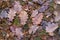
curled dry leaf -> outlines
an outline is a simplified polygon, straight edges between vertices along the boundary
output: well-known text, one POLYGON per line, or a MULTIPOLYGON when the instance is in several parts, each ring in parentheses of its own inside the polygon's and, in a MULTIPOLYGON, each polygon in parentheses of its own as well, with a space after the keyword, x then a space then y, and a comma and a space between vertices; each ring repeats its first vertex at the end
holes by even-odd
POLYGON ((35 25, 40 24, 41 20, 42 22, 43 17, 43 13, 40 13, 33 18, 32 19, 33 24, 37 24, 35 25))
POLYGON ((8 16, 9 19, 7 20, 12 21, 13 20, 16 13, 17 12, 13 9, 10 9, 8 13, 9 13, 8 16))
POLYGON ((36 25, 32 25, 29 30, 29 34, 33 33, 34 34, 37 30, 37 29, 40 27, 36 25))
POLYGON ((28 15, 26 11, 22 10, 19 15, 20 21, 21 24, 24 25, 25 25, 28 18, 28 15))

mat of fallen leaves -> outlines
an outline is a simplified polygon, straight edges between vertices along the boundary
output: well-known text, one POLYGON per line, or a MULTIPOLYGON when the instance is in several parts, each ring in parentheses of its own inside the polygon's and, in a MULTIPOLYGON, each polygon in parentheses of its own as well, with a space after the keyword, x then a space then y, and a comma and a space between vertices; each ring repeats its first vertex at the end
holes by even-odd
POLYGON ((60 0, 0 0, 0 40, 60 40, 60 37, 59 39, 60 35, 60 0))

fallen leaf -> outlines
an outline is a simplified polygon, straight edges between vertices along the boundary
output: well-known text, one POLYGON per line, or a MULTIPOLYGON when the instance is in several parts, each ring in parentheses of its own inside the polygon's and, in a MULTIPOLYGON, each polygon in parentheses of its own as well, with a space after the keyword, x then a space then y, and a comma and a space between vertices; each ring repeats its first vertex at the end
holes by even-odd
POLYGON ((33 33, 34 34, 37 30, 37 29, 40 27, 36 25, 32 25, 29 30, 29 34, 33 33))
POLYGON ((28 18, 28 15, 26 11, 22 10, 19 15, 20 21, 21 24, 24 25, 25 25, 28 18))
POLYGON ((10 9, 8 13, 9 13, 8 16, 9 19, 7 20, 11 21, 15 18, 13 17, 16 16, 16 11, 14 9, 10 9))
POLYGON ((32 19, 33 24, 40 24, 41 20, 42 22, 43 17, 43 13, 40 13, 33 18, 32 19))

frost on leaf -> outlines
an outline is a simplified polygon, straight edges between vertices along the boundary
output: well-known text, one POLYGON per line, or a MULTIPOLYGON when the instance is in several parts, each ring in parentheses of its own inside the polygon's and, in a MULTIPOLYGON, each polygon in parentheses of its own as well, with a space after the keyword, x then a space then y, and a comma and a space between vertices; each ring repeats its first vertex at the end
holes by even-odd
POLYGON ((53 32, 58 28, 58 24, 56 23, 54 23, 48 22, 46 28, 46 32, 53 32))
POLYGON ((40 24, 41 20, 42 22, 43 17, 43 13, 40 13, 33 18, 32 19, 33 24, 37 24, 35 25, 40 24))
POLYGON ((29 34, 33 33, 34 34, 37 30, 37 29, 40 27, 36 25, 32 25, 29 29, 29 34))
POLYGON ((20 21, 21 24, 24 25, 25 25, 28 18, 28 15, 26 11, 22 10, 19 15, 20 21))
POLYGON ((15 11, 20 12, 22 10, 22 6, 21 6, 19 1, 15 1, 14 3, 14 7, 13 5, 15 11))
POLYGON ((38 13, 38 10, 33 10, 32 13, 31 17, 35 17, 38 13))
POLYGON ((8 13, 9 13, 8 16, 9 19, 7 20, 12 21, 13 20, 16 13, 16 11, 12 9, 10 9, 8 13))

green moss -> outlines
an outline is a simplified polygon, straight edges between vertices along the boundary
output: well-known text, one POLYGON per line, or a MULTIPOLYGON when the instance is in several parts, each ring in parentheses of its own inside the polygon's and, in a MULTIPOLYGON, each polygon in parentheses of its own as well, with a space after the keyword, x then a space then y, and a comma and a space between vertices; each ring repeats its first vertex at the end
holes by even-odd
POLYGON ((31 2, 33 0, 28 0, 31 2))
POLYGON ((24 2, 22 1, 24 0, 20 0, 20 4, 23 5, 27 4, 24 2))
POLYGON ((55 4, 53 0, 50 4, 50 6, 49 11, 52 12, 54 11, 54 6, 55 4))
POLYGON ((54 7, 50 7, 48 10, 52 13, 54 11, 54 7))
POLYGON ((18 17, 16 17, 13 22, 13 24, 17 25, 18 27, 20 24, 18 17))
POLYGON ((34 40, 41 40, 41 38, 39 37, 35 37, 34 40))
POLYGON ((46 35, 47 34, 45 30, 44 30, 40 32, 40 35, 46 35))

